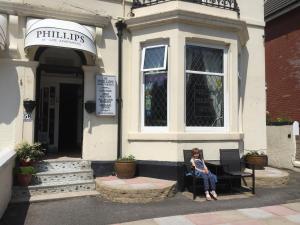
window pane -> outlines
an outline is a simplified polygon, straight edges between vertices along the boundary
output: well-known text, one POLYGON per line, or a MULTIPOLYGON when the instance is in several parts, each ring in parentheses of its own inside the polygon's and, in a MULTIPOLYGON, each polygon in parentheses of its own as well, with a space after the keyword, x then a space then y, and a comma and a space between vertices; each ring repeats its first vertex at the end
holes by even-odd
POLYGON ((144 74, 144 95, 145 93, 144 102, 144 126, 167 126, 167 73, 162 73, 158 74, 144 74))
POLYGON ((165 53, 165 46, 159 46, 161 47, 147 48, 145 49, 144 64, 143 69, 153 69, 160 68, 167 69, 162 67, 164 67, 165 53))
POLYGON ((186 69, 188 70, 197 71, 208 72, 223 73, 223 50, 219 49, 215 49, 198 46, 191 46, 191 45, 186 47, 186 69))
POLYGON ((223 76, 207 75, 191 74, 187 73, 186 92, 186 126, 191 126, 220 127, 224 127, 224 105, 223 82, 223 76))

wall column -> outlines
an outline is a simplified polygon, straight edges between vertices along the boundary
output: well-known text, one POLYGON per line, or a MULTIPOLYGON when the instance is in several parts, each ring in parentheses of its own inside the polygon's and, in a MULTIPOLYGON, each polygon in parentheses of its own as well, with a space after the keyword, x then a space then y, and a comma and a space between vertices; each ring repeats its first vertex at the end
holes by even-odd
POLYGON ((34 141, 35 118, 36 109, 33 110, 32 115, 32 120, 28 121, 24 121, 24 117, 25 109, 23 105, 23 101, 26 100, 35 100, 36 98, 36 70, 38 66, 39 62, 31 61, 26 63, 23 69, 24 73, 23 74, 23 78, 21 78, 21 82, 23 86, 23 90, 20 104, 21 110, 23 113, 22 118, 23 116, 22 126, 22 139, 23 141, 27 141, 29 143, 33 143, 34 141))

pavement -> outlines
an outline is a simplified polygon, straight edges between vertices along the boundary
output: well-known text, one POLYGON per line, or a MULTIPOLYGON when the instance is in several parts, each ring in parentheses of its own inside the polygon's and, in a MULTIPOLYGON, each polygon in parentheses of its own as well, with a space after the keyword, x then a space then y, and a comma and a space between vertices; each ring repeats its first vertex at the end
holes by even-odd
MULTIPOLYGON (((137 203, 127 204, 115 203, 99 197, 92 196, 69 199, 27 204, 10 204, 4 215, 0 221, 0 225, 96 225, 119 224, 135 221, 139 221, 132 224, 161 224, 168 224, 172 225, 183 224, 201 224, 200 220, 213 222, 213 213, 216 212, 215 218, 224 219, 221 215, 225 217, 232 214, 233 218, 239 217, 242 220, 234 220, 240 224, 266 224, 270 224, 274 225, 279 224, 285 225, 294 224, 299 224, 299 213, 300 193, 300 173, 289 171, 290 175, 289 180, 287 185, 276 188, 257 188, 256 195, 244 198, 226 198, 215 201, 194 201, 183 193, 178 193, 173 197, 160 202, 154 202, 145 204, 137 203), (278 215, 279 209, 284 209, 285 215, 278 215), (178 221, 174 220, 168 223, 169 219, 178 218, 178 221), (268 212, 267 206, 272 206, 268 212), (258 215, 262 218, 252 218, 258 215), (296 208, 291 208, 294 204, 296 208), (205 216, 206 219, 201 219, 205 216)), ((221 221, 223 225, 227 225, 238 224, 229 219, 227 222, 221 221)), ((218 224, 219 220, 210 224, 218 224)), ((199 200, 203 199, 202 196, 199 200)))
POLYGON ((294 203, 279 205, 269 206, 257 208, 250 208, 234 210, 223 211, 204 213, 200 213, 167 217, 164 217, 142 220, 124 223, 114 224, 115 225, 295 225, 300 224, 300 202, 294 203))

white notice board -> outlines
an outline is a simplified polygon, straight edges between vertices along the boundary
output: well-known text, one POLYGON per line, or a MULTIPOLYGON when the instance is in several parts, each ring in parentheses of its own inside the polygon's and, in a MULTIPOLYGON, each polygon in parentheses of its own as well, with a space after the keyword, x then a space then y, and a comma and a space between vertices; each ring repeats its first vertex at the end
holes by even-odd
POLYGON ((96 115, 101 116, 115 116, 116 114, 116 76, 101 75, 97 75, 96 78, 96 115))

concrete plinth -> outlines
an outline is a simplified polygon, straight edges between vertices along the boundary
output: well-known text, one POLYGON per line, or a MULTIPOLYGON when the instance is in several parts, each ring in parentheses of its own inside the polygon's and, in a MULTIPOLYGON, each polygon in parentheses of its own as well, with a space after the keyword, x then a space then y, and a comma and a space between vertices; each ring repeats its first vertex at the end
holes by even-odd
POLYGON ((120 179, 114 176, 110 176, 108 177, 102 177, 96 178, 96 190, 99 191, 100 195, 105 198, 115 202, 128 203, 145 203, 155 201, 160 201, 167 198, 175 196, 175 191, 176 181, 164 180, 152 178, 144 177, 138 177, 130 179, 120 179))
MULTIPOLYGON (((255 170, 256 186, 256 187, 271 188, 275 188, 283 186, 287 184, 289 179, 289 173, 283 170, 278 169, 270 167, 265 167, 265 169, 263 170, 255 170)), ((251 178, 248 178, 245 180, 251 184, 251 178)), ((252 171, 248 169, 244 170, 247 172, 251 172, 252 171)))

